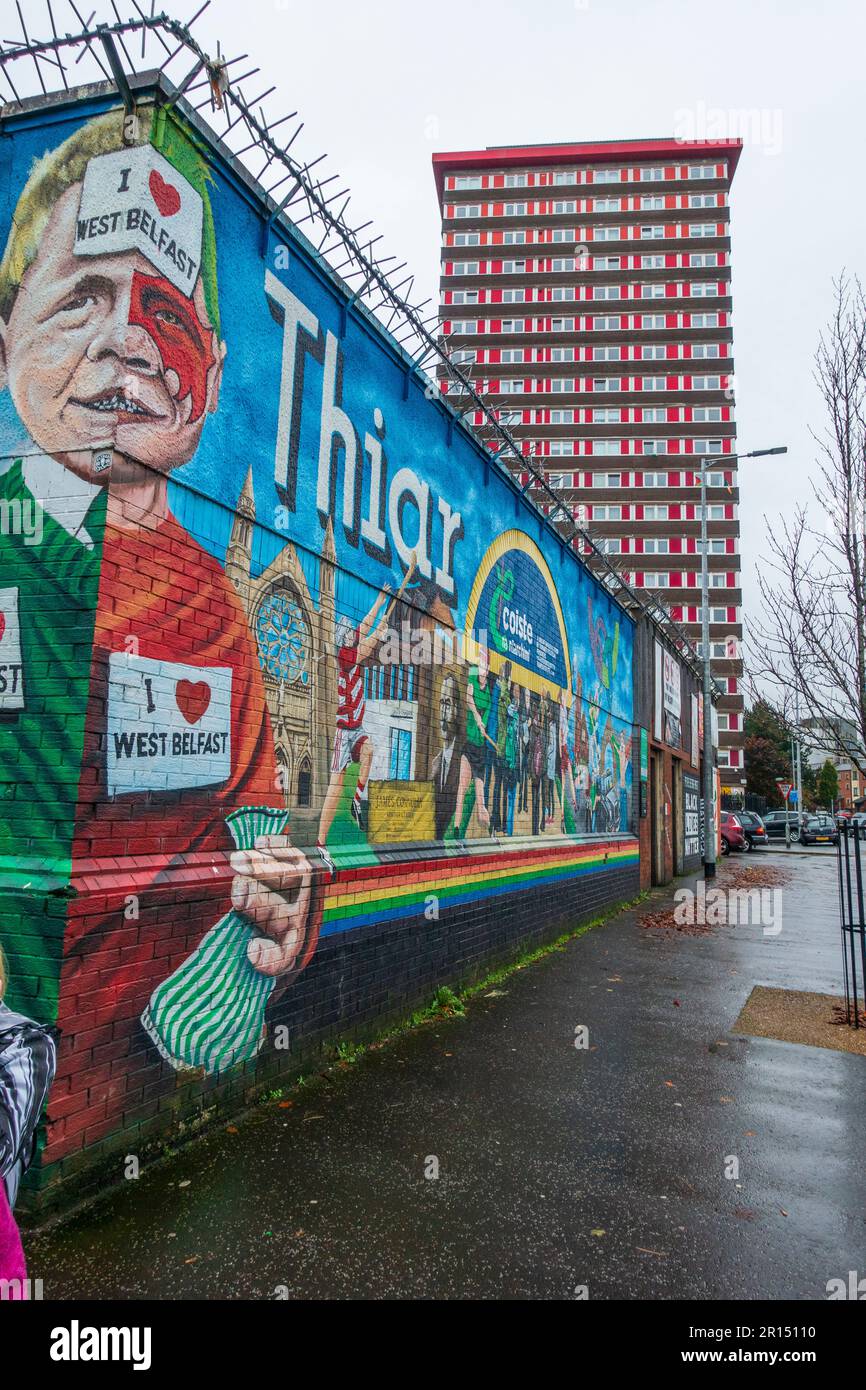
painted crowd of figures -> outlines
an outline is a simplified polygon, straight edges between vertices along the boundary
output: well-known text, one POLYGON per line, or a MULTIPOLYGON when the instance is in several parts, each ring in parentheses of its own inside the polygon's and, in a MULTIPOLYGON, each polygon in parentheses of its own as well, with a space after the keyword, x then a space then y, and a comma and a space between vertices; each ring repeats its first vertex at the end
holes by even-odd
POLYGON ((512 664, 505 660, 497 676, 491 671, 487 651, 481 646, 477 662, 463 679, 457 670, 445 673, 440 686, 439 723, 442 747, 433 764, 437 839, 466 838, 474 811, 479 828, 493 835, 560 833, 606 833, 629 828, 628 783, 631 737, 628 728, 617 732, 595 699, 584 704, 579 676, 573 708, 569 709, 563 691, 557 703, 548 692, 532 692, 512 679, 512 664))

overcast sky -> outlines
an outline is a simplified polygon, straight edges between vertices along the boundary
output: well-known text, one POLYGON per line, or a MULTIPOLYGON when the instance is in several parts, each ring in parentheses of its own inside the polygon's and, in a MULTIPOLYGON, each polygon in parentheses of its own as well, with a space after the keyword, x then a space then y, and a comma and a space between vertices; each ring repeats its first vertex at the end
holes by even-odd
MULTIPOLYGON (((353 189, 354 223, 372 218, 390 250, 415 271, 424 295, 438 295, 439 217, 430 160, 433 152, 516 143, 578 141, 707 133, 745 136, 746 144, 732 189, 732 267, 739 440, 741 450, 787 443, 789 457, 742 464, 741 515, 746 619, 758 599, 755 572, 764 550, 765 518, 808 498, 815 451, 808 430, 822 423, 811 371, 817 336, 831 309, 832 278, 845 268, 866 278, 866 195, 864 187, 866 8, 861 0, 825 0, 821 5, 770 0, 531 0, 463 0, 457 5, 420 4, 413 0, 214 0, 194 31, 209 51, 246 52, 263 68, 259 91, 274 82, 284 110, 297 108, 307 127, 293 149, 309 157, 327 150, 330 173, 339 170, 353 189)), ((194 0, 167 0, 156 6, 184 18, 198 7, 194 0)), ((12 0, 0 0, 0 13, 12 15, 12 0)))

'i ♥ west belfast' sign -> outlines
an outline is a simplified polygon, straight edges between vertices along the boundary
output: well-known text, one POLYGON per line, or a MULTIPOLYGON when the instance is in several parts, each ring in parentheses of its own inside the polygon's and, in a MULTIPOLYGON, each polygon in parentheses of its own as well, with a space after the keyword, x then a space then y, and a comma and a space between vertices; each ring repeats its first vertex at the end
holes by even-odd
POLYGON ((232 670, 226 667, 198 666, 114 652, 109 657, 107 741, 107 786, 111 795, 142 791, 173 791, 224 783, 231 771, 231 706, 232 670))
POLYGON ((181 173, 176 170, 149 144, 91 158, 84 176, 76 226, 74 253, 80 256, 98 256, 136 249, 177 288, 191 297, 198 276, 201 252, 203 213, 201 196, 181 173))

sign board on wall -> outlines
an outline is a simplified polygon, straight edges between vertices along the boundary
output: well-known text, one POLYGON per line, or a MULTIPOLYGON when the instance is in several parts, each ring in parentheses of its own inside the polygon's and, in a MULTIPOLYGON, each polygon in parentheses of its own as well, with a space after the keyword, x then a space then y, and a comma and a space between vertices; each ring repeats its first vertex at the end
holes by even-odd
POLYGON ((654 642, 654 697, 653 720, 653 737, 658 742, 662 741, 663 731, 663 649, 659 641, 654 642))
POLYGON ((701 849, 700 830, 700 787, 698 778, 688 773, 683 773, 684 813, 684 857, 686 861, 699 858, 701 849))
POLYGON ((434 817, 435 813, 433 787, 428 783, 416 783, 405 781, 383 781, 371 783, 369 820, 371 840, 394 843, 430 840, 434 838, 434 817))
MULTIPOLYGON (((564 689, 571 704, 571 669, 567 632, 553 576, 536 544, 516 528, 498 536, 483 558, 469 597, 466 617, 467 653, 474 656, 478 642, 486 639, 492 669, 498 672, 507 661, 512 675, 523 687, 558 698, 564 689)), ((618 657, 612 647, 608 658, 615 667, 618 657)))
POLYGON ((674 747, 680 747, 682 740, 681 715, 681 665, 673 654, 663 649, 662 677, 663 687, 664 731, 664 741, 674 747))
POLYGON ((681 711, 681 689, 680 666, 674 655, 666 650, 663 650, 663 701, 665 710, 679 719, 681 711))
POLYGON ((640 745, 639 762, 640 772, 639 813, 642 818, 646 817, 648 810, 647 786, 649 765, 648 734, 646 729, 640 728, 640 745))
POLYGON ((699 733, 699 708, 698 697, 694 694, 690 696, 691 708, 691 762, 695 767, 699 767, 700 751, 701 753, 699 733))

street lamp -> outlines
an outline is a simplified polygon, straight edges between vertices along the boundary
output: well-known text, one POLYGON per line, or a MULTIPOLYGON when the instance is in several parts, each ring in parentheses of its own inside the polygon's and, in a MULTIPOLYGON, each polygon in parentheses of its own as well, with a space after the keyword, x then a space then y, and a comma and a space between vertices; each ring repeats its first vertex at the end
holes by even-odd
POLYGON ((710 666, 709 615, 709 579, 708 556, 706 471, 709 464, 729 464, 744 458, 753 458, 787 453, 787 446, 778 446, 773 448, 732 455, 714 456, 703 456, 700 460, 701 500, 701 549, 703 700, 704 715, 703 728, 703 783, 704 879, 714 879, 716 871, 716 845, 713 830, 712 804, 713 790, 711 699, 712 680, 710 666))

